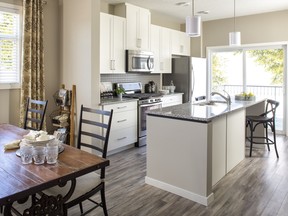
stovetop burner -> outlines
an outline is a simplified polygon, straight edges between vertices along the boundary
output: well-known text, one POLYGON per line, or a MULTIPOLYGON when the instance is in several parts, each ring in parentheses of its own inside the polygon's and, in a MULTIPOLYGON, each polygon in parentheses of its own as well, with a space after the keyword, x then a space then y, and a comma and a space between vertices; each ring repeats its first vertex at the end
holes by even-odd
MULTIPOLYGON (((155 99, 156 102, 160 100, 156 100, 157 99, 161 98, 163 96, 159 93, 141 93, 142 91, 142 84, 139 82, 133 82, 131 83, 117 83, 116 85, 117 87, 121 87, 123 88, 125 92, 123 95, 123 97, 129 98, 133 98, 141 100, 145 100, 150 99, 155 99)), ((144 104, 144 101, 143 102, 144 104)))

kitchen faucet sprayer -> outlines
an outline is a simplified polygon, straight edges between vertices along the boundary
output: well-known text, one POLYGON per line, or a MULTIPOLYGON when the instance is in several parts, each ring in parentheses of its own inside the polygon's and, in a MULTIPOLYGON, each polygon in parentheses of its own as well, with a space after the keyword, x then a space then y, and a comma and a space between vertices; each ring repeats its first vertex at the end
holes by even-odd
POLYGON ((227 103, 229 106, 231 103, 231 98, 228 92, 224 90, 223 90, 227 95, 227 97, 226 97, 222 94, 218 92, 211 92, 211 96, 218 95, 224 99, 227 103))

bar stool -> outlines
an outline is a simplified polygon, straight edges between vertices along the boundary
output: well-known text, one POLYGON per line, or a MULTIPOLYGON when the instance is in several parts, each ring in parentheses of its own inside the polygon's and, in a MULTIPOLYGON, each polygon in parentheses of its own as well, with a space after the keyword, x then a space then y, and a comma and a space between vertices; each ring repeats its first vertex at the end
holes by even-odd
POLYGON ((276 144, 276 138, 275 121, 275 117, 276 109, 279 105, 279 102, 273 100, 267 99, 264 113, 258 116, 246 116, 246 127, 248 127, 249 125, 250 131, 250 137, 246 137, 250 142, 250 156, 251 158, 253 144, 266 144, 268 148, 269 152, 270 150, 269 144, 270 145, 274 145, 277 158, 279 158, 279 157, 276 144), (259 125, 263 125, 265 129, 265 133, 264 136, 254 136, 255 128, 259 125), (273 139, 269 138, 268 133, 268 127, 270 127, 271 131, 273 134, 273 139), (260 139, 261 141, 256 141, 260 139))

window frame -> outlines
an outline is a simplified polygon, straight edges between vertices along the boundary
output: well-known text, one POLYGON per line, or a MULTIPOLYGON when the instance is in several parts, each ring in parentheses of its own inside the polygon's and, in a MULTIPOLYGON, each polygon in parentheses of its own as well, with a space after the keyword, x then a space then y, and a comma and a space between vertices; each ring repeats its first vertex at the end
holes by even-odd
MULTIPOLYGON (((206 96, 210 101, 211 97, 210 97, 212 82, 212 56, 214 52, 242 50, 244 54, 247 50, 256 49, 283 49, 284 53, 283 84, 283 93, 284 91, 283 98, 283 114, 284 112, 283 119, 283 130, 279 131, 276 132, 280 134, 286 134, 284 135, 288 136, 288 107, 287 103, 288 99, 288 48, 288 41, 284 41, 282 42, 261 43, 257 44, 247 44, 239 46, 228 46, 208 47, 206 48, 207 58, 207 73, 206 92, 206 96)), ((244 76, 245 76, 247 72, 246 69, 246 65, 243 65, 243 72, 244 76)), ((243 64, 246 64, 246 60, 244 57, 243 62, 243 64)), ((246 82, 242 84, 246 86, 247 83, 246 82)), ((246 77, 242 78, 246 81, 246 77)), ((247 89, 243 89, 244 92, 247 89)))
POLYGON ((23 11, 22 6, 18 5, 11 4, 0 2, 0 11, 4 11, 11 13, 15 13, 19 14, 19 42, 18 53, 19 51, 18 60, 19 63, 18 68, 18 80, 20 81, 13 83, 1 83, 0 81, 0 90, 3 89, 19 89, 21 86, 21 76, 22 58, 22 44, 23 22, 23 11))

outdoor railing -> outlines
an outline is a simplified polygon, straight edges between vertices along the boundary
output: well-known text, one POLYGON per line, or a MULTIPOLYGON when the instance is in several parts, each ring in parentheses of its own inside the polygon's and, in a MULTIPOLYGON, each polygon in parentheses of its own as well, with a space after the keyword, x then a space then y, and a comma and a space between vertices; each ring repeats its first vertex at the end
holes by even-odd
MULTIPOLYGON (((276 129, 280 131, 284 130, 283 123, 284 114, 283 110, 284 106, 283 105, 283 87, 281 86, 263 86, 251 85, 247 85, 245 93, 246 92, 247 93, 251 92, 252 93, 257 97, 255 98, 268 98, 280 102, 280 104, 278 108, 277 107, 276 118, 276 129)), ((244 91, 243 90, 243 86, 241 85, 223 85, 222 88, 223 89, 228 92, 231 96, 232 97, 234 97, 234 95, 239 94, 244 91)))
MULTIPOLYGON (((261 98, 263 97, 279 101, 283 101, 283 87, 281 86, 265 86, 251 85, 247 85, 246 89, 246 93, 252 92, 255 96, 261 98)), ((241 85, 223 85, 224 90, 227 91, 231 96, 242 93, 243 91, 243 86, 241 85)))

